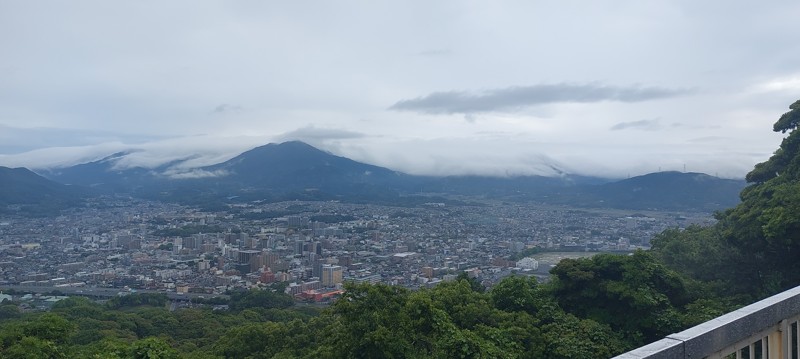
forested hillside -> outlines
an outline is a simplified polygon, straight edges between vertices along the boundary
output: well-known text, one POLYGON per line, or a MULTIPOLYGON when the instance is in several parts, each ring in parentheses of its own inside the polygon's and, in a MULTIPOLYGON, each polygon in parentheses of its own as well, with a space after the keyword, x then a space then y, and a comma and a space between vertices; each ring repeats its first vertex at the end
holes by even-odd
POLYGON ((324 310, 295 305, 289 297, 267 289, 233 294, 227 312, 207 308, 167 311, 165 297, 133 295, 110 301, 103 305, 76 298, 60 301, 47 313, 21 313, 15 303, 0 305, 0 356, 7 358, 304 358, 598 358, 609 357, 702 322, 763 297, 800 284, 800 137, 795 130, 800 122, 800 100, 775 125, 774 130, 789 134, 769 161, 757 165, 747 178, 751 184, 741 193, 742 204, 717 215, 719 222, 712 227, 669 230, 653 238, 653 250, 625 255, 600 254, 591 258, 564 260, 551 270, 552 280, 545 284, 523 276, 508 277, 487 291, 478 282, 463 275, 458 280, 418 291, 383 285, 350 285, 342 298, 324 310))
POLYGON ((215 311, 210 307, 169 312, 165 295, 134 294, 114 299, 103 305, 79 297, 58 301, 50 312, 22 314, 14 303, 0 306, 0 352, 4 358, 277 358, 455 358, 590 358, 607 357, 669 333, 675 329, 707 319, 706 312, 697 313, 698 303, 677 274, 654 262, 649 254, 640 252, 631 256, 599 255, 590 260, 564 261, 554 272, 556 280, 544 286, 532 278, 516 276, 506 278, 486 293, 477 282, 466 277, 417 292, 385 285, 349 286, 345 295, 326 310, 294 305, 289 296, 266 289, 233 294, 228 311, 215 311))

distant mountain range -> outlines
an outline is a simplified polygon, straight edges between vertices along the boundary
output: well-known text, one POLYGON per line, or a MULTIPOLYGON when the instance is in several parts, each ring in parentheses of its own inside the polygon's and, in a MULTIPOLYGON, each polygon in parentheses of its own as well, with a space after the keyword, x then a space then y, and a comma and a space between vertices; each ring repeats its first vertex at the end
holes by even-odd
POLYGON ((595 186, 586 186, 570 195, 566 194, 560 199, 571 205, 586 207, 604 207, 628 209, 669 210, 682 210, 687 211, 702 210, 709 211, 720 210, 732 207, 739 203, 739 194, 746 185, 745 180, 722 179, 700 173, 685 173, 673 171, 648 174, 614 182, 602 184, 595 186))
POLYGON ((402 205, 412 205, 444 198, 453 195, 493 198, 511 201, 530 201, 586 207, 604 207, 642 210, 646 209, 665 210, 711 211, 730 207, 739 202, 738 194, 747 184, 741 180, 722 179, 698 173, 663 172, 617 181, 600 178, 571 175, 555 177, 532 176, 502 177, 467 176, 436 177, 411 175, 333 155, 304 143, 295 141, 257 147, 219 164, 198 168, 185 168, 186 159, 174 161, 155 168, 123 168, 120 162, 132 153, 119 152, 97 161, 60 169, 39 171, 46 179, 24 169, 5 169, 0 172, 0 205, 22 204, 26 201, 40 203, 44 197, 63 204, 74 203, 77 198, 89 196, 93 193, 123 193, 146 198, 200 205, 207 208, 219 207, 225 203, 257 200, 270 201, 295 199, 314 200, 334 200, 402 205))

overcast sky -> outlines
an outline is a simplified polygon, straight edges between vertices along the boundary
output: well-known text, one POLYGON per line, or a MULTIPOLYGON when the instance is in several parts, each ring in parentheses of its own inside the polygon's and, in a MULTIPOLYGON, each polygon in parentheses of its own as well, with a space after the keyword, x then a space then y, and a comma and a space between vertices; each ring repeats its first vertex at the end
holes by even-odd
POLYGON ((0 1, 0 165, 37 168, 69 165, 128 149, 140 149, 125 164, 148 166, 193 155, 197 166, 221 161, 259 144, 298 139, 345 157, 415 174, 551 174, 553 166, 571 173, 621 177, 663 170, 686 170, 741 178, 756 163, 767 159, 783 137, 771 131, 772 125, 800 95, 800 3, 796 1, 624 1, 206 1, 0 1))

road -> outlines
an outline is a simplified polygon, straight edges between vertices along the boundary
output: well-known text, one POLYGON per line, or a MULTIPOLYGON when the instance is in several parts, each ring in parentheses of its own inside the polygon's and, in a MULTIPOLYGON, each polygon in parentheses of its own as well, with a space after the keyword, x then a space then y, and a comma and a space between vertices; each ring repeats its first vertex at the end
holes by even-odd
POLYGON ((229 299, 229 295, 219 294, 191 293, 180 294, 173 292, 168 292, 153 290, 135 290, 129 291, 125 289, 115 288, 79 287, 67 287, 35 286, 4 285, 0 287, 0 291, 5 291, 12 289, 17 292, 45 294, 55 291, 63 293, 67 296, 82 296, 97 299, 107 299, 115 297, 123 293, 127 294, 132 293, 162 293, 167 295, 170 300, 177 301, 187 301, 192 299, 205 298, 220 298, 229 299))

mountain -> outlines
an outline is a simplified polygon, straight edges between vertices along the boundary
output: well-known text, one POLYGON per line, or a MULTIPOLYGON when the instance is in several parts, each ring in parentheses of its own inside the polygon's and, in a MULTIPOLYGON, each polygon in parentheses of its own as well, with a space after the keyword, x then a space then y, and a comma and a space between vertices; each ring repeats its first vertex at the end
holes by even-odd
POLYGON ((362 163, 328 153, 300 141, 292 141, 279 144, 270 144, 247 151, 225 162, 215 165, 201 168, 202 171, 221 174, 220 180, 280 192, 299 190, 315 189, 335 193, 348 193, 372 186, 382 186, 386 189, 403 185, 404 181, 411 180, 410 176, 381 167, 362 163))
POLYGON ((732 207, 739 203, 738 195, 747 184, 744 180, 723 179, 700 173, 686 173, 670 171, 654 173, 614 182, 584 188, 574 199, 574 205, 644 210, 694 210, 715 211, 732 207))
POLYGON ((100 192, 113 193, 121 192, 126 193, 132 192, 142 187, 151 187, 166 180, 162 173, 172 167, 186 160, 177 160, 163 164, 155 168, 133 167, 120 166, 119 162, 124 160, 127 156, 131 155, 134 151, 118 152, 98 160, 69 167, 56 169, 42 169, 37 172, 50 179, 62 183, 90 187, 100 192))
POLYGON ((219 164, 188 170, 180 170, 180 164, 187 159, 173 161, 154 168, 135 167, 124 169, 119 165, 131 152, 121 152, 96 161, 67 168, 42 172, 51 179, 64 183, 83 185, 113 193, 125 193, 152 199, 200 205, 206 208, 220 207, 224 201, 273 201, 298 199, 309 200, 338 200, 399 205, 430 201, 430 196, 460 195, 514 201, 535 201, 576 206, 636 209, 685 210, 713 211, 738 204, 738 193, 745 186, 743 181, 727 180, 696 173, 661 172, 614 182, 607 179, 566 174, 554 177, 534 176, 499 177, 477 176, 459 176, 437 177, 411 175, 333 155, 302 142, 294 141, 257 147, 219 164))
POLYGON ((565 175, 553 177, 531 175, 531 176, 498 177, 482 176, 462 176, 428 177, 424 184, 423 191, 428 192, 467 195, 480 196, 494 198, 515 198, 519 199, 526 198, 531 199, 536 198, 540 199, 555 195, 559 193, 573 191, 579 188, 610 182, 608 179, 573 175, 565 175))
POLYGON ((48 215, 65 208, 79 204, 87 193, 85 189, 78 187, 64 185, 47 179, 25 168, 10 168, 0 166, 0 213, 6 212, 33 215, 48 215))

